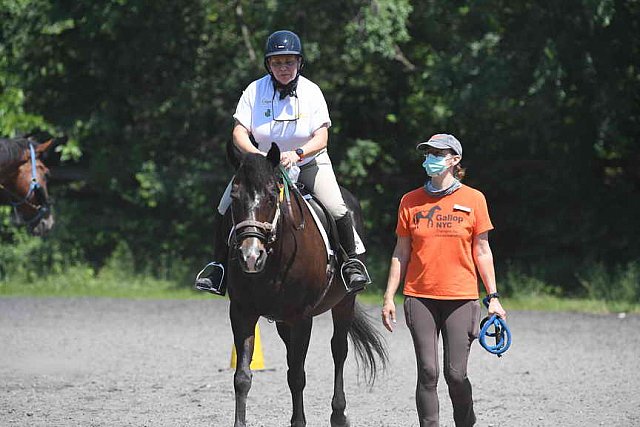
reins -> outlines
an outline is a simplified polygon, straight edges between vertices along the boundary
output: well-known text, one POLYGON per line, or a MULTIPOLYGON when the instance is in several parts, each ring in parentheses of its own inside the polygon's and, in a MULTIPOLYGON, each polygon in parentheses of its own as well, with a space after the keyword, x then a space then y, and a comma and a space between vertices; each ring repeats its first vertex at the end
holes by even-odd
MULTIPOLYGON (((287 172, 282 165, 279 165, 279 170, 283 180, 282 184, 284 188, 284 194, 288 210, 290 215, 293 220, 293 211, 290 198, 291 198, 289 188, 291 187, 296 192, 298 191, 296 186, 291 180, 287 172)), ((296 230, 301 230, 305 228, 305 221, 303 209, 300 201, 294 194, 299 210, 301 219, 301 223, 297 226, 296 225, 296 230)))

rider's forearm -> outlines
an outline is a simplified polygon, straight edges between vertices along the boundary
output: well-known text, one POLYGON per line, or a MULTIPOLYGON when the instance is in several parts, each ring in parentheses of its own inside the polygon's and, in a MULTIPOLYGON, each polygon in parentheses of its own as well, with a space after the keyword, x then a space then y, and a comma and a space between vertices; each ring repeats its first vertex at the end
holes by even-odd
POLYGON ((261 153, 252 143, 249 136, 249 132, 244 126, 237 122, 233 130, 232 135, 234 144, 238 149, 244 153, 261 153))
POLYGON ((307 157, 312 156, 323 150, 327 148, 328 142, 328 130, 326 126, 324 126, 315 131, 311 139, 301 147, 304 152, 304 156, 307 157))

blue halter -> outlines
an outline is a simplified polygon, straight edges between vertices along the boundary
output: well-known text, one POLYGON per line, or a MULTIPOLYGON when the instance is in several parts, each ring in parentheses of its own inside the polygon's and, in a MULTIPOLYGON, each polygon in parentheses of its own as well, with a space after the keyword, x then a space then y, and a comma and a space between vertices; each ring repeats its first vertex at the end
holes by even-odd
MULTIPOLYGON (((495 354, 499 357, 509 349, 512 341, 512 336, 509 328, 504 320, 495 314, 484 318, 481 323, 481 328, 479 336, 479 341, 482 347, 492 354, 495 354), (491 345, 486 342, 487 337, 495 337, 495 345, 491 345), (494 327, 493 332, 488 331, 491 326, 494 327)), ((489 300, 486 296, 483 300, 484 305, 488 308, 489 304, 489 300)))

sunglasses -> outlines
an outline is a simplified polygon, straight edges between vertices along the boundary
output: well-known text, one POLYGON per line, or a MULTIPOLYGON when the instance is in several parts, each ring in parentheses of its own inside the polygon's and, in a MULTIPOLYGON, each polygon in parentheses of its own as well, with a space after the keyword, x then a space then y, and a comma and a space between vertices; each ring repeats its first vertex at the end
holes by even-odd
POLYGON ((298 64, 298 60, 293 59, 287 60, 285 60, 273 59, 269 61, 269 65, 274 68, 286 67, 289 68, 293 67, 293 66, 298 64))

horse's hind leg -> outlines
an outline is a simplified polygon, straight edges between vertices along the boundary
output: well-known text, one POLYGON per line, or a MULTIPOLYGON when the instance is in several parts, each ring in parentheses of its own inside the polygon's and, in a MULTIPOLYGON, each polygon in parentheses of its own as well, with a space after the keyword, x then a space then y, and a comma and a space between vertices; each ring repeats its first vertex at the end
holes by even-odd
POLYGON ((354 313, 354 306, 355 296, 345 297, 337 306, 332 309, 332 314, 334 330, 331 342, 331 347, 334 364, 334 393, 332 401, 331 427, 348 427, 350 424, 345 412, 346 406, 346 400, 344 392, 344 366, 348 351, 347 335, 353 319, 354 313))
POLYGON ((280 336, 285 344, 287 352, 287 362, 288 366, 287 379, 291 394, 293 408, 291 420, 291 427, 306 427, 306 421, 303 400, 303 393, 306 383, 306 377, 304 366, 309 344, 312 325, 312 318, 297 321, 293 326, 280 322, 277 323, 277 329, 280 336))
POLYGON ((230 312, 230 316, 237 356, 236 370, 234 376, 235 404, 235 418, 234 427, 246 427, 246 405, 248 393, 251 387, 252 379, 252 374, 250 367, 254 348, 255 328, 258 318, 256 315, 249 315, 242 313, 239 307, 232 302, 230 312))

